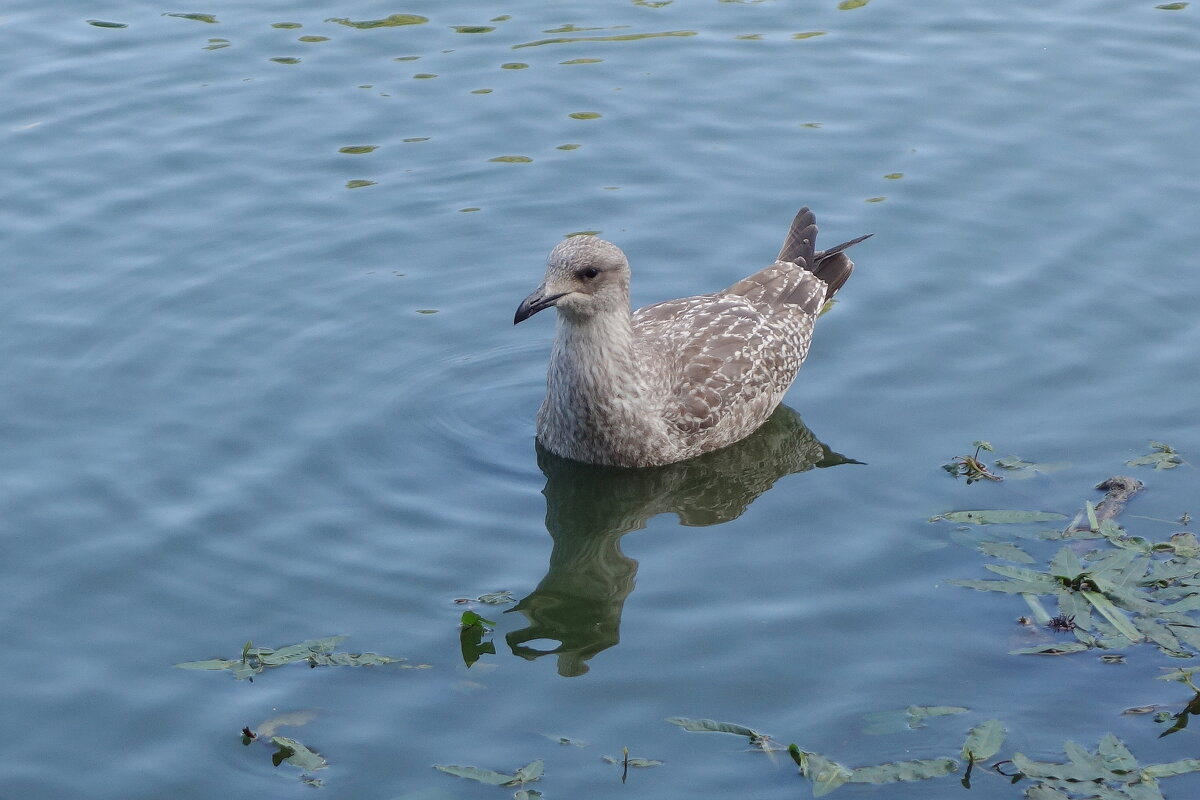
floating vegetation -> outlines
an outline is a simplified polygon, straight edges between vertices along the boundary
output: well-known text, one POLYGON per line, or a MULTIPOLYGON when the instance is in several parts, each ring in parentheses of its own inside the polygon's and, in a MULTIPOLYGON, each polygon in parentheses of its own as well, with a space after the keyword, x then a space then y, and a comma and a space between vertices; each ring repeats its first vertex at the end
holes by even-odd
POLYGON ((496 652, 494 644, 491 640, 484 641, 484 637, 492 632, 496 624, 494 621, 485 618, 473 611, 468 610, 463 612, 460 621, 460 648, 464 663, 469 669, 483 655, 487 654, 494 655, 496 652))
POLYGON ((1102 738, 1096 751, 1090 751, 1072 741, 1063 743, 1067 763, 1038 762, 1016 752, 1010 760, 996 765, 999 771, 1016 781, 1023 778, 1036 782, 1024 794, 1031 800, 1063 800, 1080 797, 1128 798, 1132 800, 1162 798, 1157 779, 1200 771, 1200 759, 1184 759, 1167 763, 1140 765, 1126 745, 1110 732, 1102 738), (1002 772, 1001 765, 1011 767, 1015 772, 1002 772))
POLYGON ((451 29, 460 34, 479 34, 492 32, 496 30, 496 28, 492 26, 451 26, 451 29))
POLYGON ((402 143, 416 143, 428 141, 432 138, 430 137, 409 137, 401 140, 402 143))
POLYGON ((893 173, 885 174, 883 177, 888 180, 897 180, 902 178, 905 173, 893 173))
POLYGON ((303 27, 301 23, 289 22, 282 22, 278 23, 273 23, 270 27, 281 29, 298 29, 303 27))
POLYGON ((276 736, 271 738, 271 742, 279 748, 272 756, 272 762, 277 767, 282 763, 287 763, 309 772, 325 768, 329 765, 322 755, 296 740, 286 737, 276 736))
POLYGON ((372 146, 364 145, 362 146, 345 146, 338 149, 338 153, 356 155, 371 153, 378 149, 378 146, 372 146))
POLYGON ((877 784, 923 780, 942 776, 955 772, 959 765, 952 758, 926 759, 884 763, 879 765, 851 768, 819 754, 803 750, 793 743, 788 748, 789 753, 798 766, 801 774, 813 782, 813 797, 820 797, 833 791, 846 783, 866 783, 877 784))
POLYGON ((243 646, 240 659, 230 660, 218 658, 174 664, 178 668, 194 670, 230 670, 238 680, 250 679, 268 669, 294 663, 307 663, 310 668, 321 666, 373 666, 387 664, 399 664, 405 668, 426 668, 427 665, 403 665, 406 660, 372 653, 358 653, 334 652, 336 646, 349 637, 343 636, 331 636, 318 639, 307 640, 296 644, 276 649, 264 647, 256 647, 249 641, 243 646))
POLYGON ((1171 3, 1156 5, 1155 8, 1161 10, 1181 10, 1186 8, 1189 4, 1188 2, 1173 2, 1171 3))
POLYGON ((465 207, 458 210, 461 213, 467 213, 476 212, 482 209, 478 207, 465 207))
POLYGON ((355 21, 347 18, 327 18, 325 22, 331 22, 359 29, 371 29, 385 27, 395 27, 427 23, 429 18, 413 14, 393 14, 386 18, 374 20, 355 21))
POLYGON ((670 723, 692 732, 713 732, 724 733, 746 737, 752 747, 761 750, 779 750, 783 748, 773 742, 770 736, 736 723, 721 722, 709 719, 694 719, 682 717, 672 717, 665 720, 670 723))
POLYGON ((90 19, 86 20, 87 24, 97 27, 114 29, 125 28, 129 27, 128 24, 101 20, 90 19))
POLYGON ((884 202, 887 198, 884 196, 877 196, 873 197, 867 198, 863 202, 871 203, 875 203, 884 202))
POLYGON ((604 59, 596 58, 577 58, 575 59, 570 59, 559 62, 560 65, 568 65, 589 64, 602 63, 604 59))
POLYGON ((521 787, 528 783, 538 781, 544 773, 544 761, 538 759, 524 766, 512 773, 502 773, 471 766, 445 765, 434 765, 435 769, 454 776, 487 784, 505 787, 521 787))
POLYGON ((556 149, 568 151, 573 150, 579 149, 583 145, 575 143, 569 143, 557 146, 556 149))
POLYGON ((482 88, 480 89, 476 89, 471 91, 472 94, 477 94, 479 95, 492 93, 495 90, 488 88, 482 88))
POLYGON ((1161 442, 1151 440, 1147 443, 1153 452, 1126 462, 1130 466, 1151 466, 1155 469, 1171 469, 1186 463, 1182 458, 1171 446, 1161 442))
POLYGON ((836 5, 839 10, 852 10, 866 6, 869 2, 869 0, 843 0, 836 5))
POLYGON ((294 57, 275 57, 268 60, 279 64, 292 65, 301 63, 302 59, 294 57))
POLYGON ((604 36, 562 37, 557 38, 545 39, 513 45, 511 49, 516 49, 555 44, 560 44, 580 42, 606 42, 629 41, 673 37, 688 37, 697 35, 698 31, 680 30, 672 31, 634 34, 636 33, 604 36))
POLYGON ((421 80, 437 78, 439 76, 434 73, 418 73, 413 75, 414 80, 415 79, 421 80))
POLYGON ((598 119, 602 117, 601 113, 593 112, 575 112, 568 114, 568 118, 579 120, 589 120, 598 119))
POLYGON ((364 187, 376 185, 375 181, 363 179, 348 180, 345 185, 346 189, 364 188, 364 187))
POLYGON ((1004 479, 992 473, 980 459, 979 455, 981 451, 994 451, 992 445, 985 441, 976 441, 972 443, 975 449, 974 455, 965 455, 957 456, 949 463, 942 465, 942 468, 956 478, 965 477, 968 485, 984 479, 999 482, 1004 479))
POLYGON ((795 40, 802 40, 826 35, 827 31, 808 31, 806 32, 794 33, 791 38, 795 40))
POLYGON ((520 62, 508 62, 501 65, 501 69, 512 70, 519 70, 526 69, 530 66, 526 63, 520 62))
POLYGON ((507 155, 505 156, 500 156, 489 159, 490 162, 503 163, 532 163, 533 159, 527 156, 513 155, 507 155))
POLYGON ((210 38, 207 45, 201 48, 205 50, 215 50, 227 48, 231 44, 229 40, 221 38, 210 38))
POLYGON ((298 37, 297 41, 308 43, 316 43, 330 41, 329 37, 317 35, 307 35, 298 37))
POLYGON ((214 14, 198 13, 170 12, 166 12, 161 15, 164 16, 186 19, 211 24, 216 24, 219 22, 214 14))

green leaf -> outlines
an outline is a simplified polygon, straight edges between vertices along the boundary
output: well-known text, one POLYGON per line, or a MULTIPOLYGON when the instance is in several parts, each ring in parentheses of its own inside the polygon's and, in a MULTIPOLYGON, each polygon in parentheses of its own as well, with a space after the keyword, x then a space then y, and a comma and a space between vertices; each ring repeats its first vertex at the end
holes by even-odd
POLYGON ((309 772, 324 768, 328 765, 325 759, 319 754, 298 741, 287 737, 275 736, 270 740, 281 749, 272 757, 276 767, 280 762, 285 762, 309 772))
POLYGON ((947 520, 945 521, 974 524, 1017 524, 1056 521, 1066 519, 1065 515, 1053 512, 1010 510, 969 510, 967 511, 955 511, 933 517, 930 521, 947 520))
POLYGON ((1172 469, 1185 463, 1181 456, 1169 445, 1152 440, 1148 443, 1152 450, 1149 454, 1127 461, 1126 465, 1137 466, 1151 466, 1156 469, 1172 469))
POLYGON ((1105 768, 1117 775, 1124 775, 1136 771, 1139 767, 1136 759, 1124 743, 1111 733, 1107 733, 1099 744, 1098 752, 1103 761, 1105 768))
POLYGON ((764 735, 744 726, 733 723, 721 722, 709 719, 694 719, 679 717, 665 718, 670 723, 679 726, 688 731, 701 732, 718 732, 744 736, 753 739, 762 739, 764 735))
POLYGON ((999 467, 1013 473, 1012 477, 1020 479, 1031 478, 1039 474, 1045 474, 1069 468, 1072 465, 1068 462, 1040 463, 1030 462, 1013 456, 997 459, 994 463, 999 467))
POLYGON ((517 786, 539 780, 544 773, 544 760, 538 759, 520 768, 512 777, 512 779, 503 785, 508 786, 517 786))
POLYGON ((821 797, 839 788, 853 777, 853 771, 847 767, 822 755, 805 751, 793 750, 794 744, 788 748, 795 760, 799 752, 800 773, 813 782, 813 797, 821 797))
POLYGON ((1066 642, 1064 643, 1054 643, 1031 647, 1016 649, 1009 651, 1010 654, 1029 654, 1052 655, 1062 655, 1085 651, 1090 649, 1088 645, 1080 642, 1066 642))
POLYGON ((236 661, 232 661, 218 658, 199 661, 185 662, 175 664, 174 666, 181 669, 204 670, 219 670, 228 669, 240 664, 242 662, 236 661))
POLYGON ((1038 624, 1045 625, 1049 622, 1052 617, 1044 608, 1037 596, 1028 593, 1024 593, 1020 596, 1025 600, 1038 624))
POLYGON ((1075 552, 1069 545, 1060 549, 1050 562, 1050 571, 1053 575, 1070 581, 1083 572, 1083 566, 1075 552))
POLYGON ((1014 753, 1012 760, 1014 767, 1027 777, 1035 779, 1044 779, 1074 781, 1094 781, 1104 777, 1102 773, 1098 773, 1098 768, 1074 763, 1064 764, 1034 761, 1019 753, 1014 753))
POLYGON ((978 762, 989 759, 998 753, 1003 743, 1005 736, 1005 729, 1002 723, 996 719, 991 719, 972 728, 968 733, 961 750, 961 755, 965 760, 978 762))
POLYGON ((923 780, 942 776, 957 771, 958 763, 951 758, 939 758, 885 763, 880 765, 856 768, 852 770, 849 780, 856 783, 866 783, 877 784, 923 780))
POLYGON ((1080 593, 1123 635, 1133 643, 1139 642, 1144 638, 1130 622, 1128 618, 1103 595, 1097 592, 1084 591, 1080 593))
POLYGON ((383 19, 360 21, 353 21, 347 18, 328 18, 325 22, 331 22, 359 29, 369 29, 383 27, 392 27, 425 23, 429 21, 428 18, 412 14, 393 14, 383 19))
POLYGON ((442 772, 459 777, 491 785, 504 786, 513 780, 514 775, 501 773, 472 766, 440 765, 435 764, 434 768, 442 772))
POLYGON ((485 618, 473 611, 469 610, 463 612, 461 619, 461 625, 466 628, 473 627, 478 627, 491 626, 493 629, 497 623, 491 620, 485 618))
POLYGON ((1200 759, 1183 759, 1178 761, 1148 765, 1142 768, 1141 773, 1152 778, 1172 777, 1178 775, 1200 771, 1200 759))

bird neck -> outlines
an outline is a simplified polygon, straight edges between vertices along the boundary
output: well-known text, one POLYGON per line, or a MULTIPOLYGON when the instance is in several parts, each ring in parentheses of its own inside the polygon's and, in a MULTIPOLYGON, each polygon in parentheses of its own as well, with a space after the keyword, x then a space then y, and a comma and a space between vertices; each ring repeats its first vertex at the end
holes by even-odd
POLYGON ((590 396, 598 397, 616 394, 638 393, 638 373, 631 316, 625 308, 584 317, 560 313, 557 318, 555 339, 551 360, 551 382, 564 387, 570 386, 573 391, 584 391, 590 396))

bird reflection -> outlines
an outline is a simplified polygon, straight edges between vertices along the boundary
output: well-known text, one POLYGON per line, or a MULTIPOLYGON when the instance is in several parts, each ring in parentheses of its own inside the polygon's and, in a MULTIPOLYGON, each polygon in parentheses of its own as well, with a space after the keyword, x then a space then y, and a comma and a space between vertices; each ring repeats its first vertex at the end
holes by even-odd
POLYGON ((633 588, 638 563, 621 552, 619 539, 627 532, 643 528, 650 517, 673 511, 686 526, 708 526, 736 519, 759 496, 784 475, 849 463, 861 463, 836 453, 817 440, 794 410, 781 405, 760 429, 742 441, 691 460, 657 467, 636 469, 586 464, 558 457, 537 445, 538 464, 546 478, 546 526, 554 541, 548 571, 534 591, 509 610, 522 612, 530 624, 505 636, 513 653, 530 660, 547 655, 558 655, 558 673, 569 678, 588 672, 587 660, 618 642, 622 606, 633 588), (544 651, 526 644, 552 639, 560 645, 544 651))

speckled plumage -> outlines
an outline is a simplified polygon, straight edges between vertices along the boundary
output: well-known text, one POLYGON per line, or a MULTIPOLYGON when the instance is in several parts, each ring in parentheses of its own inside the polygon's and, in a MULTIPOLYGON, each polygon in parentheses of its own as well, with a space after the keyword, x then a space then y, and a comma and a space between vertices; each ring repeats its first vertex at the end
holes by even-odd
POLYGON ((823 305, 848 278, 854 263, 842 252, 864 236, 823 252, 813 250, 817 230, 813 214, 805 207, 797 215, 775 263, 718 292, 663 302, 629 312, 629 264, 617 246, 590 235, 563 240, 550 254, 544 283, 517 308, 516 323, 553 304, 558 309, 556 333, 547 376, 547 395, 537 417, 538 437, 544 447, 557 455, 589 463, 642 467, 681 461, 736 442, 756 430, 775 410, 807 355, 816 318, 823 305))

